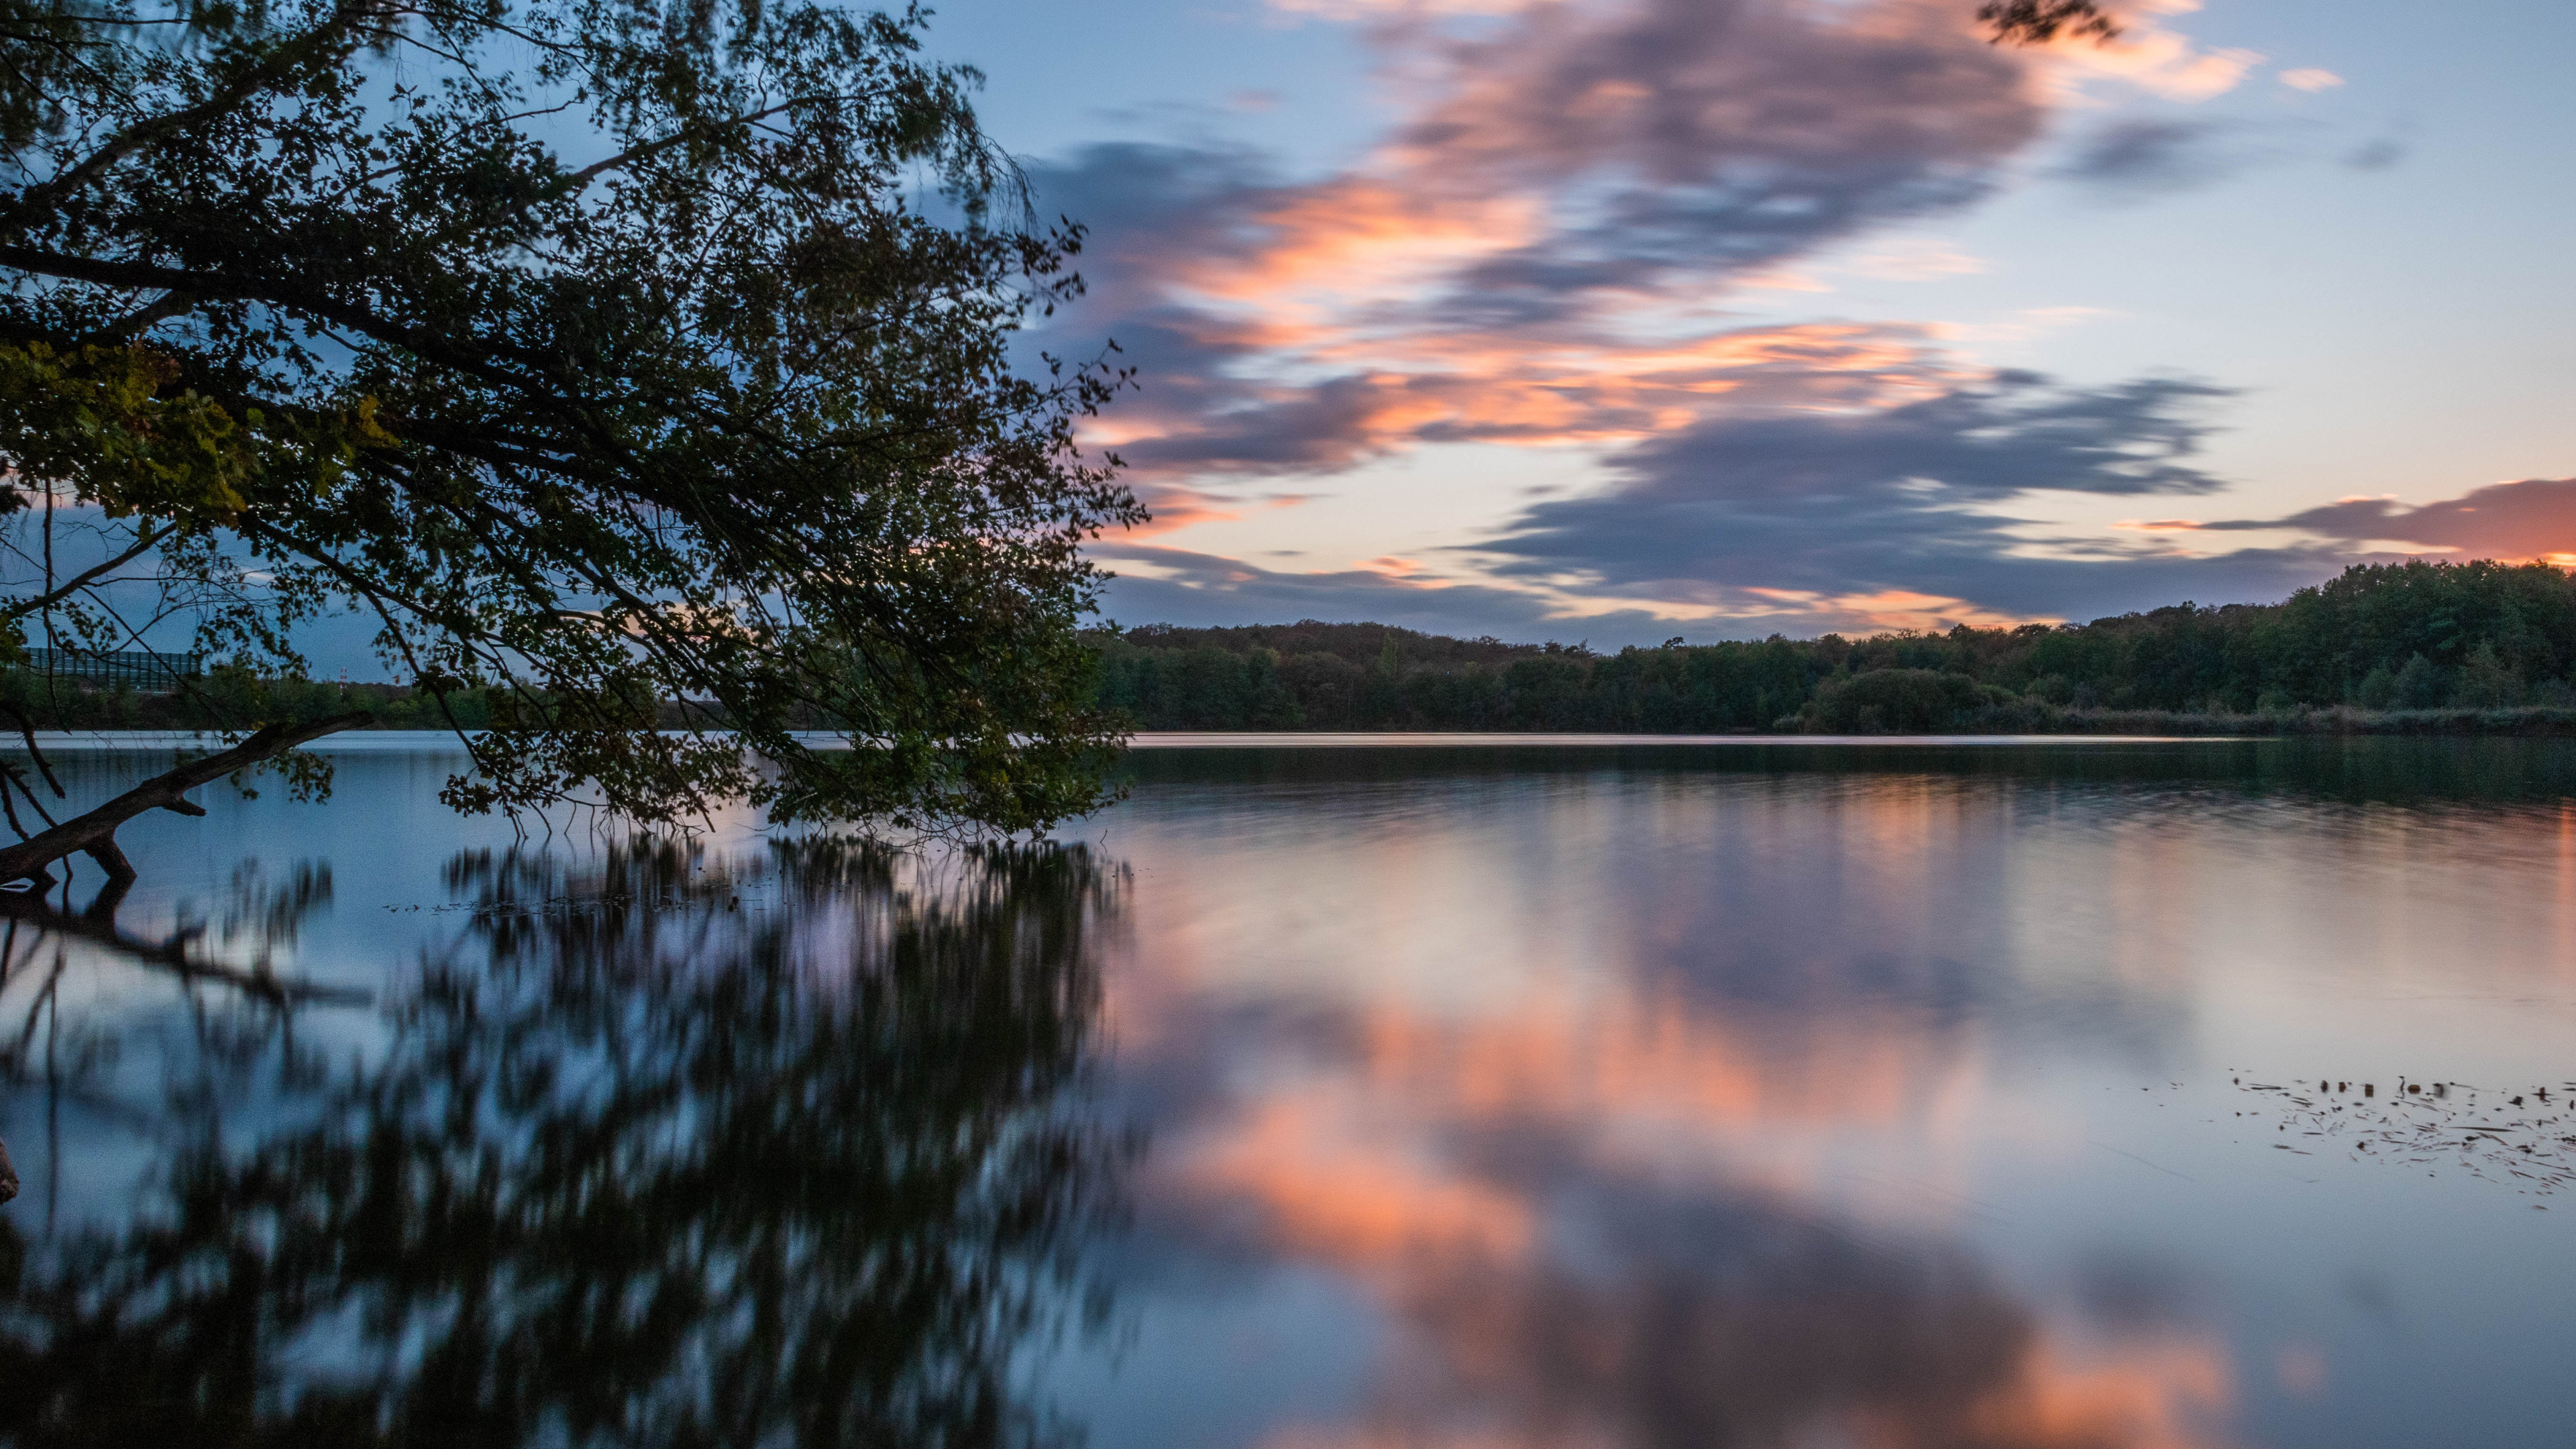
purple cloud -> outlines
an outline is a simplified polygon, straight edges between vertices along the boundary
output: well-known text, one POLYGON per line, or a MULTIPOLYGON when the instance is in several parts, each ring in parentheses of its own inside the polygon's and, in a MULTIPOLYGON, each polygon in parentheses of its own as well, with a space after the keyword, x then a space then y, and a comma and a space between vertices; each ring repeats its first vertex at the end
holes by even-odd
POLYGON ((2158 526, 2183 531, 2295 530, 2346 543, 2393 542, 2458 552, 2461 556, 2524 559, 2576 557, 2576 479, 2528 479, 2482 487, 2460 498, 2412 506, 2387 498, 2347 499, 2276 519, 2163 524, 2158 526))

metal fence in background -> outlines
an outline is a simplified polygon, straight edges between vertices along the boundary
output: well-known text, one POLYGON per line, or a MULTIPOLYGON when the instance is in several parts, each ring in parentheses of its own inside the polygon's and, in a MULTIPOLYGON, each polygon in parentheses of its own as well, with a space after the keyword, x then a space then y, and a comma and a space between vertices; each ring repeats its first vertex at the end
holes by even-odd
POLYGON ((29 649, 29 673, 78 684, 111 687, 122 684, 147 692, 165 692, 178 688, 183 680, 202 674, 203 656, 195 653, 166 653, 138 650, 101 653, 41 648, 29 649))

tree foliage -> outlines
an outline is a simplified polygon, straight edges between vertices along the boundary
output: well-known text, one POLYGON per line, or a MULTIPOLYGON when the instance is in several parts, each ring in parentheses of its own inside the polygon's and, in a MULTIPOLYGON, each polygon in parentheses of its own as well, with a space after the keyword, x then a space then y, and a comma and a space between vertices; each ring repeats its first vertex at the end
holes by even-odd
POLYGON ((471 811, 585 798, 646 821, 689 815, 715 795, 747 795, 782 816, 1036 828, 1094 804, 1107 723, 1091 710, 1078 628, 1097 586, 1079 545, 1141 516, 1107 458, 1079 455, 1072 428, 1123 376, 1023 351, 1021 323, 1077 295, 1078 227, 1029 225, 1010 164, 979 132, 968 102, 975 75, 920 60, 921 13, 858 15, 821 3, 658 6, 649 0, 9 0, 0 20, 0 460, 14 471, 16 589, 0 604, 1 650, 30 640, 110 649, 182 614, 205 650, 263 673, 300 674, 297 626, 340 608, 363 612, 398 679, 432 701, 471 693, 492 716, 445 798, 471 811), (811 749, 797 729, 819 722, 867 747, 811 749), (656 732, 671 700, 687 704, 686 730, 656 732))
POLYGON ((2092 37, 2101 42, 2119 35, 2119 24, 2094 0, 1986 0, 1977 11, 1977 19, 1991 30, 1996 41, 2023 44, 2045 44, 2061 34, 2092 37))

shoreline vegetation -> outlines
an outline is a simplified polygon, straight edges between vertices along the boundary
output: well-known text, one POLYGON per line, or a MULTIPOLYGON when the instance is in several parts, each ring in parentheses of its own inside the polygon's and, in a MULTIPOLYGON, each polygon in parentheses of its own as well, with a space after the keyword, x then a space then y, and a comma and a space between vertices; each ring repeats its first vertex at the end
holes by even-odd
MULTIPOLYGON (((1811 734, 2513 735, 2576 737, 2576 581, 2549 564, 2413 562, 2356 566, 2277 605, 2174 606, 2079 624, 1753 640, 1595 652, 1584 645, 1453 638, 1371 623, 1322 623, 1208 628, 1155 625, 1094 632, 1096 701, 1142 732, 1433 732, 1806 735, 1811 734)), ((249 719, 293 725, 363 710, 376 730, 481 729, 524 715, 500 692, 461 688, 436 697, 400 686, 266 678, 218 667, 171 694, 71 686, 21 669, 0 671, 0 702, 37 730, 198 730, 249 719)), ((665 727, 722 723, 703 707, 664 703, 665 727)))

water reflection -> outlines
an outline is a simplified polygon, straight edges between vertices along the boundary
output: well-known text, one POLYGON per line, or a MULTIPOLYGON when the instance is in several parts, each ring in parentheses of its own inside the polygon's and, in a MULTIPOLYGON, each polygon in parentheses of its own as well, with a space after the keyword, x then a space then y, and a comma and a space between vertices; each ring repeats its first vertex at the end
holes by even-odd
POLYGON ((1795 1444, 2063 1449, 2194 1442, 2190 1421, 2225 1399, 2224 1354, 2187 1340, 2149 1343, 2107 1366, 2069 1366, 2054 1359, 2033 1310, 1958 1246, 1915 1240, 1877 1241, 1764 1196, 1638 1181, 1570 1149, 1498 1179, 1547 1203, 1549 1242, 1530 1253, 1440 1259, 1428 1256, 1382 1265, 1389 1299, 1406 1320, 1409 1357, 1385 1378, 1344 1442, 1574 1444, 1663 1449, 1795 1444))
POLYGON ((1137 757, 1134 798, 1091 825, 1096 849, 935 862, 835 851, 477 853, 433 800, 441 769, 352 756, 331 808, 209 802, 243 855, 327 849, 332 872, 245 871, 181 833, 142 839, 213 904, 185 911, 153 865, 114 929, 202 965, 176 1010, 101 987, 109 943, 55 918, 0 990, 14 1095, 0 1105, 30 1193, 0 1216, 25 1233, 0 1388, 3 1441, 104 1437, 960 1444, 1070 1436, 1121 1449, 2173 1449, 2558 1442, 2563 1371, 2576 1002, 2576 747, 2550 741, 2385 741, 1994 748, 1202 751, 1137 757), (367 985, 383 1008, 314 995, 367 985))
POLYGON ((813 844, 729 864, 666 847, 623 848, 578 869, 545 855, 468 852, 447 870, 471 924, 396 993, 386 1038, 354 1066, 298 1038, 294 1012, 245 999, 199 1040, 236 1077, 261 1074, 272 1100, 246 1123, 239 1093, 169 1092, 159 1190, 128 1224, 31 1243, 0 1218, 8 1299, 0 1366, 0 1434, 20 1443, 202 1442, 984 1445, 1049 1440, 1064 1428, 1018 1390, 1031 1341, 1100 1312, 1080 1281, 1074 1247, 1110 1204, 1125 1143, 1082 1106, 1100 987, 1091 941, 1115 882, 1080 850, 991 851, 934 863, 813 844))
POLYGON ((1957 752, 1855 751, 1849 760, 1672 750, 1195 752, 1135 759, 1136 797, 1110 829, 1139 874, 1133 972, 1116 976, 1123 1074, 1157 1126, 1139 1188, 1145 1359, 1208 1374, 1259 1372, 1278 1342, 1355 1344, 1340 1361, 1303 1353, 1296 1392, 1243 1388, 1179 1425, 1097 1392, 1105 1437, 1126 1445, 1845 1446, 2036 1449, 2439 1442, 2468 1423, 2499 1444, 2550 1420, 2550 1293, 2576 1286, 2528 1198, 2459 1199, 2460 1180, 2288 1176, 2222 1064, 2326 1059, 2554 1082, 2576 963, 2564 805, 2547 787, 2576 754, 2433 742, 2456 769, 2407 778, 2418 741, 2345 750, 1957 752))

